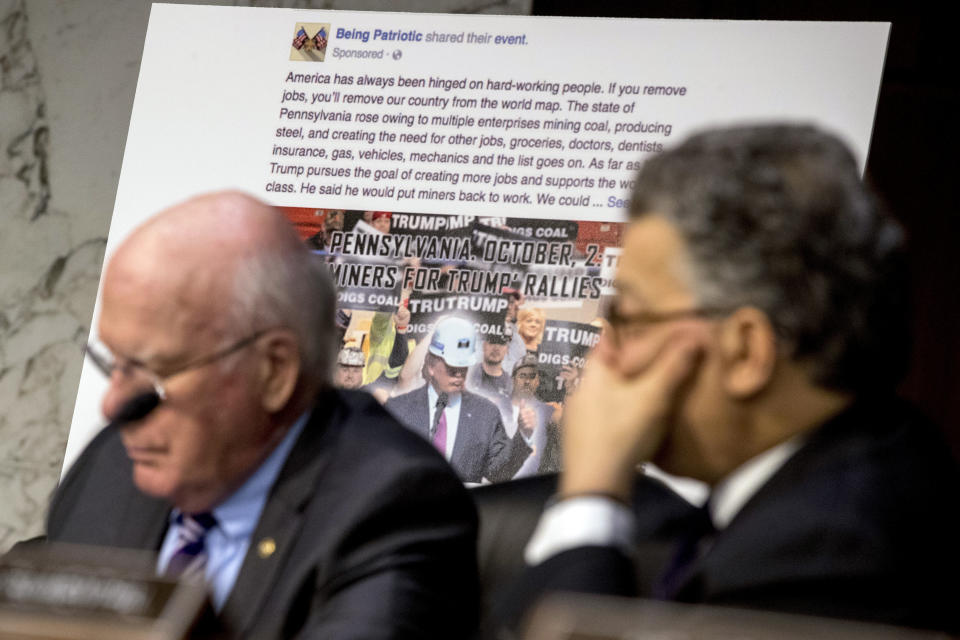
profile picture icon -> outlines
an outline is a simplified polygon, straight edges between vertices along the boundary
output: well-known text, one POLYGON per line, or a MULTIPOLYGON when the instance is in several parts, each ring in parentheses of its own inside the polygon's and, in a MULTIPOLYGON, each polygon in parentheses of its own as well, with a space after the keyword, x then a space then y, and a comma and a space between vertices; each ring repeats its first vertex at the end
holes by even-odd
POLYGON ((331 27, 329 23, 296 23, 290 51, 290 61, 301 61, 320 62, 324 61, 331 27))

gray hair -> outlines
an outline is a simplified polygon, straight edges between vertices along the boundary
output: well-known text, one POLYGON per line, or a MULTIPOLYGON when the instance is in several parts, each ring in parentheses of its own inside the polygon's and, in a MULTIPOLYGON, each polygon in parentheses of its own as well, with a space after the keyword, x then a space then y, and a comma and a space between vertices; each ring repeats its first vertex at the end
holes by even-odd
POLYGON ((754 306, 766 312, 792 358, 809 363, 814 380, 825 387, 854 391, 894 383, 902 373, 907 359, 905 287, 901 229, 881 208, 861 180, 855 160, 849 150, 836 138, 810 126, 768 125, 706 131, 647 161, 638 175, 631 203, 632 218, 656 212, 673 223, 685 239, 693 264, 694 292, 702 306, 733 310, 742 306, 754 306))
POLYGON ((336 356, 336 334, 334 317, 336 302, 336 292, 328 269, 322 259, 301 246, 294 249, 264 248, 240 260, 234 276, 233 301, 230 311, 229 325, 245 336, 257 331, 278 327, 292 329, 299 341, 303 375, 308 379, 329 387, 331 383, 336 356))

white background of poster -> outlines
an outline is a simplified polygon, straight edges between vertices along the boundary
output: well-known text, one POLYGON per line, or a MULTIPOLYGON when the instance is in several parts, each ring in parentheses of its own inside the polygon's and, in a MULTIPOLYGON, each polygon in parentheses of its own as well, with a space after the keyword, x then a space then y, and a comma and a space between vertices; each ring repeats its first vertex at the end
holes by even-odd
MULTIPOLYGON (((593 207, 511 205, 507 213, 502 203, 421 201, 341 195, 275 194, 265 192, 277 126, 301 126, 301 122, 282 122, 278 119, 287 73, 429 77, 588 83, 686 86, 684 98, 644 98, 639 119, 670 123, 673 131, 661 141, 668 144, 703 126, 742 121, 785 119, 809 121, 841 134, 864 164, 869 143, 889 24, 579 19, 392 14, 156 5, 152 11, 107 249, 108 257, 118 242, 149 215, 195 193, 224 188, 241 188, 279 205, 576 219, 581 220, 621 220, 622 210, 607 205, 609 198, 625 197, 619 181, 633 174, 628 170, 597 172, 618 186, 591 190, 593 207), (336 37, 338 27, 357 32, 382 30, 526 36, 522 45, 418 43, 343 40, 336 37), (332 23, 325 62, 290 62, 290 43, 297 22, 332 23), (382 60, 336 59, 335 49, 386 50, 382 60)), ((105 381, 85 363, 64 464, 66 468, 101 425, 98 406, 105 381)), ((390 89, 389 95, 451 95, 441 89, 390 89)), ((563 158, 624 155, 563 151, 563 158)), ((536 118, 527 109, 490 115, 536 118)), ((585 169, 562 168, 555 175, 583 176, 585 169)), ((428 116, 452 113, 453 109, 417 109, 428 116)), ((359 187, 370 181, 353 178, 340 181, 359 187)), ((356 151, 370 146, 359 142, 341 146, 356 151)), ((572 96, 591 103, 607 96, 572 96)), ((538 172, 514 167, 509 171, 532 175, 538 172)), ((376 148, 404 148, 394 144, 378 144, 376 148)), ((396 132, 424 130, 397 126, 396 132)), ((564 103, 570 95, 551 97, 564 103)))

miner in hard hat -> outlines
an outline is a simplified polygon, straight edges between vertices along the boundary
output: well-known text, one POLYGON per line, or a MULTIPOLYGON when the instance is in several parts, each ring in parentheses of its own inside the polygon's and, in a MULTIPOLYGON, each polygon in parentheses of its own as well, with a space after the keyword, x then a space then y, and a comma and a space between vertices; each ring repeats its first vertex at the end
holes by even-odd
POLYGON ((351 346, 342 348, 338 355, 336 372, 334 381, 337 387, 347 389, 356 389, 361 386, 365 359, 363 351, 359 348, 351 346))
POLYGON ((533 451, 529 444, 533 434, 533 428, 520 428, 511 440, 507 435, 498 408, 486 398, 465 390, 467 368, 476 363, 477 337, 473 322, 463 317, 451 316, 438 321, 431 336, 423 368, 426 384, 412 391, 389 400, 385 405, 401 422, 433 443, 451 464, 464 482, 499 481, 510 479, 533 451))

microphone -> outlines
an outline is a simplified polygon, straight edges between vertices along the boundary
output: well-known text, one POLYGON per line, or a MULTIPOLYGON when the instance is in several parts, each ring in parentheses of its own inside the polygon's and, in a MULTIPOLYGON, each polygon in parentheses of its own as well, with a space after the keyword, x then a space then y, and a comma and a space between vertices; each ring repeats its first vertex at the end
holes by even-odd
POLYGON ((436 404, 436 409, 432 423, 429 432, 430 439, 432 440, 436 432, 438 425, 448 401, 448 394, 444 392, 439 392, 436 404))
POLYGON ((127 423, 142 419, 152 412, 161 403, 161 398, 155 390, 151 390, 135 395, 123 404, 108 426, 115 427, 120 427, 127 423))

